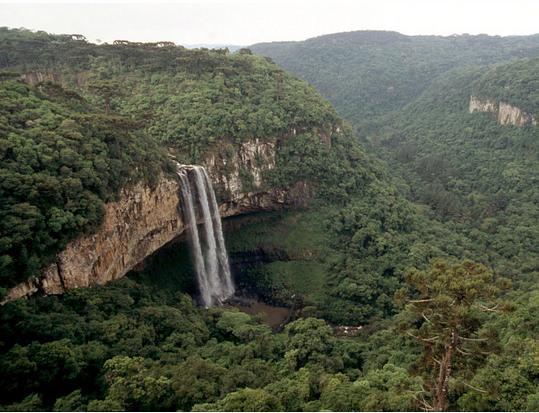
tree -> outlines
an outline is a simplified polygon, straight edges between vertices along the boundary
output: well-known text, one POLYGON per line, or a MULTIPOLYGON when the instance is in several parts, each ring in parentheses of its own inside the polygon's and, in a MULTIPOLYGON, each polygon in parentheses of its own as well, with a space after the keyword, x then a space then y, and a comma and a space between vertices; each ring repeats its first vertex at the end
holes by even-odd
POLYGON ((115 356, 104 363, 105 375, 108 386, 107 395, 104 401, 94 401, 87 406, 91 410, 117 410, 118 406, 122 410, 153 410, 161 408, 163 406, 168 407, 167 403, 171 395, 171 380, 161 375, 153 375, 152 371, 145 366, 145 360, 140 357, 115 356))
POLYGON ((94 80, 88 85, 89 89, 102 98, 104 103, 104 110, 106 114, 110 114, 111 110, 111 99, 120 94, 120 86, 117 81, 109 80, 94 80))
POLYGON ((267 326, 256 323, 249 315, 238 311, 224 311, 216 325, 216 327, 231 337, 240 341, 248 342, 260 337, 271 334, 271 330, 267 326))
POLYGON ((254 389, 247 388, 231 393, 217 403, 209 404, 203 404, 194 406, 193 411, 268 411, 278 411, 282 409, 277 399, 262 389, 254 389))
MULTIPOLYGON (((539 391, 539 340, 514 338, 505 345, 501 354, 492 354, 475 374, 470 384, 475 388, 479 388, 484 391, 476 391, 470 389, 458 399, 458 406, 461 411, 516 411, 531 410, 526 406, 533 400, 534 394, 539 391)), ((535 412, 538 409, 530 409, 535 412)))
POLYGON ((290 366, 296 369, 306 365, 308 362, 317 363, 324 363, 329 358, 335 345, 335 339, 332 331, 325 321, 314 318, 298 319, 292 323, 288 324, 285 330, 287 336, 286 343, 286 350, 285 359, 290 366))
POLYGON ((405 305, 404 311, 399 315, 402 331, 406 334, 415 338, 423 348, 422 358, 418 366, 425 377, 431 401, 421 398, 422 407, 431 411, 445 411, 448 407, 448 395, 450 379, 455 378, 455 367, 465 371, 466 363, 483 355, 490 340, 486 337, 479 337, 478 332, 485 319, 484 314, 503 310, 501 303, 496 301, 502 287, 506 286, 505 279, 496 280, 492 272, 486 266, 467 260, 457 264, 450 264, 444 260, 435 260, 426 271, 414 269, 407 274, 406 280, 409 287, 398 291, 396 295, 396 302, 405 305), (479 343, 481 350, 476 347, 479 343))
POLYGON ((82 394, 80 389, 72 392, 66 396, 57 399, 52 410, 57 411, 85 411, 86 406, 85 399, 82 394))
POLYGON ((4 411, 12 411, 16 412, 18 411, 22 412, 35 411, 39 411, 43 410, 43 405, 40 397, 36 394, 31 394, 24 398, 20 403, 16 403, 6 406, 1 409, 4 411))
POLYGON ((383 368, 369 371, 363 378, 359 378, 350 388, 354 410, 365 411, 411 411, 416 409, 416 395, 421 393, 421 379, 418 377, 413 377, 408 374, 406 370, 388 363, 383 368))

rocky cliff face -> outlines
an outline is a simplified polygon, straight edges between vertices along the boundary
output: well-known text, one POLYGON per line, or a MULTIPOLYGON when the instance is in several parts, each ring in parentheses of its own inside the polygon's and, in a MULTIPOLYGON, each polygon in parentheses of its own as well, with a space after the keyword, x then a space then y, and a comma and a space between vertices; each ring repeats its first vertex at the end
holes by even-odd
POLYGON ((482 100, 474 96, 470 96, 469 111, 471 113, 478 111, 479 112, 491 112, 495 113, 498 109, 496 101, 486 100, 482 100))
POLYGON ((205 160, 205 166, 213 181, 219 198, 221 215, 228 216, 255 210, 270 208, 277 202, 284 202, 284 192, 274 191, 264 185, 263 178, 264 172, 273 169, 275 165, 275 141, 263 142, 257 139, 252 141, 248 141, 237 146, 227 142, 221 143, 211 155, 205 160))
POLYGON ((496 114, 498 123, 502 125, 513 125, 521 127, 528 124, 537 125, 537 121, 534 116, 523 111, 519 108, 511 105, 505 102, 496 102, 488 99, 484 100, 472 95, 470 98, 469 109, 469 113, 478 112, 491 112, 496 114))
MULTIPOLYGON (((46 294, 59 294, 70 289, 105 283, 123 276, 155 251, 181 234, 186 228, 182 218, 179 180, 163 176, 154 189, 141 184, 125 189, 120 193, 118 201, 106 204, 103 223, 95 233, 71 241, 63 252, 58 255, 55 263, 48 267, 40 277, 36 277, 11 289, 6 297, 5 302, 40 292, 46 294)), ((264 173, 275 167, 276 141, 265 141, 253 140, 237 145, 223 143, 206 159, 205 164, 220 198, 219 206, 222 217, 226 217, 253 211, 278 209, 288 204, 306 203, 312 194, 307 183, 298 182, 291 188, 286 189, 269 188, 264 181, 264 173)))
POLYGON ((498 118, 498 122, 502 125, 507 125, 507 124, 519 126, 524 126, 527 124, 538 125, 533 115, 527 113, 523 111, 519 108, 504 102, 500 102, 499 105, 498 118))
MULTIPOLYGON (((49 81, 62 84, 67 79, 58 72, 56 71, 32 71, 21 74, 21 80, 29 84, 34 86, 40 83, 45 81, 49 81)), ((84 86, 87 82, 88 72, 80 72, 70 76, 73 83, 79 87, 84 86)))
POLYGON ((123 276, 138 263, 150 254, 182 233, 184 228, 180 207, 179 183, 171 178, 162 177, 154 189, 141 184, 122 191, 117 202, 106 203, 103 223, 95 233, 75 239, 68 244, 65 250, 58 255, 55 263, 48 267, 42 275, 17 286, 8 293, 6 301, 11 300, 40 291, 46 294, 59 294, 69 289, 104 283, 123 276))

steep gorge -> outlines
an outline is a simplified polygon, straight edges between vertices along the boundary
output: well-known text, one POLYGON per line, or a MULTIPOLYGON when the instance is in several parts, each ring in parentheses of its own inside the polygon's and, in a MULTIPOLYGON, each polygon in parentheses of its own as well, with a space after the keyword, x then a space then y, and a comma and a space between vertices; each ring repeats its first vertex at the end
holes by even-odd
MULTIPOLYGON (((71 289, 106 283, 122 277, 154 252, 179 236, 187 229, 182 216, 181 183, 176 177, 162 174, 154 187, 140 183, 122 190, 117 201, 106 203, 103 222, 96 232, 71 241, 55 260, 40 276, 34 277, 10 289, 2 303, 37 293, 50 294, 60 294, 71 289)), ((271 187, 264 180, 265 173, 276 167, 276 149, 280 138, 262 142, 257 139, 236 145, 223 143, 206 160, 204 164, 219 195, 218 203, 221 217, 229 217, 251 212, 276 210, 288 206, 306 205, 312 195, 307 183, 300 181, 288 188, 271 187)), ((327 142, 330 136, 320 132, 320 139, 327 142)))
POLYGON ((8 179, 3 182, 7 201, 1 212, 5 214, 5 242, 0 245, 0 295, 8 300, 34 293, 57 294, 69 289, 105 283, 123 276, 149 255, 181 234, 186 228, 181 216, 180 187, 171 158, 182 164, 204 166, 211 178, 222 217, 306 205, 313 196, 316 186, 327 174, 310 172, 314 168, 321 171, 317 157, 347 163, 346 157, 331 152, 332 137, 342 134, 342 123, 331 106, 312 88, 281 70, 269 60, 246 53, 230 53, 226 50, 189 50, 180 46, 130 43, 97 45, 63 36, 45 35, 28 39, 22 32, 7 30, 0 38, 0 91, 5 97, 0 113, 10 134, 3 143, 7 149, 1 165, 7 172, 8 179))

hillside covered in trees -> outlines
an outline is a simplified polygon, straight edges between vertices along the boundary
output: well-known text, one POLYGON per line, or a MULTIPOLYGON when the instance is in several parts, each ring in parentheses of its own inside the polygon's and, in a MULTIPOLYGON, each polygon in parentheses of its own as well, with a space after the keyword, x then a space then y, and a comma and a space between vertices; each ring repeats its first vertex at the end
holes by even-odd
MULTIPOLYGON (((303 42, 282 45, 278 43, 255 45, 252 49, 265 53, 300 76, 309 79, 311 68, 318 67, 330 72, 327 76, 320 72, 313 84, 320 85, 320 91, 330 84, 354 94, 371 93, 368 86, 376 87, 382 83, 387 71, 396 70, 387 60, 368 59, 369 53, 383 53, 395 56, 408 53, 410 45, 428 61, 423 67, 431 75, 423 78, 421 87, 415 87, 397 111, 392 105, 381 106, 379 111, 370 115, 354 110, 358 103, 341 96, 327 96, 345 116, 348 111, 362 143, 373 153, 386 161, 401 191, 410 200, 429 207, 431 214, 443 222, 445 226, 452 225, 480 246, 473 254, 508 274, 533 273, 537 270, 537 227, 533 225, 537 217, 538 131, 532 124, 524 127, 498 125, 494 116, 486 113, 468 113, 468 103, 472 95, 497 102, 505 102, 537 116, 537 58, 539 54, 537 36, 519 37, 458 36, 452 37, 404 36, 387 32, 354 32, 320 37, 303 42), (350 75, 368 61, 368 65, 379 65, 367 77, 357 76, 366 86, 341 82, 334 76, 342 70, 350 75), (350 46, 338 69, 321 63, 346 43, 350 46), (299 57, 306 54, 318 63, 306 65, 299 57), (449 45, 459 45, 463 52, 451 51, 449 45), (429 53, 436 46, 445 53, 429 53), (523 264, 519 271, 514 267, 523 264)), ((392 74, 402 89, 407 81, 406 69, 419 74, 415 61, 398 65, 400 72, 392 74)))
POLYGON ((292 308, 290 323, 275 330, 230 306, 205 309, 196 304, 194 278, 185 243, 166 248, 129 276, 104 286, 73 290, 63 295, 12 301, 0 308, 1 408, 7 410, 192 410, 196 411, 445 410, 535 410, 539 408, 538 352, 539 260, 537 127, 501 126, 490 113, 467 113, 470 94, 506 100, 533 112, 536 57, 539 53, 539 38, 429 37, 410 38, 396 33, 348 33, 296 43, 253 46, 292 73, 245 49, 232 54, 224 50, 190 50, 169 44, 135 44, 124 41, 98 46, 71 36, 0 29, 0 163, 2 288, 38 272, 69 240, 98 226, 102 205, 116 196, 119 188, 172 172, 168 153, 185 162, 199 162, 223 139, 239 142, 300 131, 277 148, 276 166, 267 178, 277 188, 299 179, 312 183, 316 193, 307 208, 249 215, 224 221, 227 244, 239 290, 266 302, 292 308), (339 129, 328 146, 306 128, 327 132, 335 124, 339 129), (295 76, 305 78, 333 103, 348 125, 314 88, 295 76), (491 85, 518 85, 513 94, 491 85))
MULTIPOLYGON (((335 112, 314 90, 262 58, 244 54, 229 55, 226 51, 188 50, 181 47, 127 44, 98 46, 66 36, 5 29, 0 29, 0 65, 2 69, 0 114, 2 133, 2 237, 0 248, 0 288, 4 289, 37 274, 70 239, 96 228, 101 219, 103 201, 111 201, 121 188, 143 179, 154 185, 161 171, 167 173, 174 170, 166 153, 185 163, 199 163, 223 138, 238 143, 248 139, 265 139, 286 134, 291 130, 309 130, 313 127, 329 128, 339 121, 335 112), (33 86, 39 76, 45 81, 33 86)), ((286 161, 283 157, 283 171, 275 170, 275 186, 292 181, 298 175, 289 167, 285 174, 286 161)), ((300 134, 297 139, 313 140, 300 134)))
MULTIPOLYGON (((534 125, 501 125, 492 113, 469 113, 470 96, 477 96, 499 106, 501 101, 537 118, 539 73, 537 69, 538 35, 522 37, 454 36, 447 37, 407 36, 386 32, 352 32, 319 37, 302 42, 261 44, 252 46, 253 51, 267 56, 317 87, 354 126, 360 140, 370 153, 384 160, 400 193, 415 204, 425 206, 424 213, 451 231, 457 243, 448 248, 456 255, 470 255, 494 270, 497 275, 513 280, 512 292, 506 296, 515 304, 537 292, 539 269, 538 183, 539 177, 539 129, 534 125)), ((479 391, 467 400, 483 400, 486 404, 467 405, 469 409, 524 409, 523 404, 517 407, 503 391, 501 381, 510 380, 504 373, 486 373, 489 363, 506 359, 512 351, 507 347, 498 350, 476 377, 482 377, 482 391, 489 387, 486 377, 490 374, 496 390, 487 397, 488 392, 479 391)), ((497 334, 513 335, 511 326, 504 326, 497 334)), ((536 338, 525 345, 534 352, 539 342, 536 338)), ((536 379, 529 391, 537 392, 538 384, 536 379)), ((461 398, 452 408, 463 407, 461 398)), ((458 395, 458 384, 451 389, 458 395)))
POLYGON ((270 57, 278 64, 312 84, 335 106, 341 115, 355 124, 366 119, 401 109, 420 95, 438 77, 455 68, 472 67, 481 67, 513 59, 539 56, 539 35, 502 37, 482 35, 428 36, 407 36, 396 32, 382 31, 356 31, 321 36, 300 42, 278 42, 257 44, 249 47, 258 54, 270 57))

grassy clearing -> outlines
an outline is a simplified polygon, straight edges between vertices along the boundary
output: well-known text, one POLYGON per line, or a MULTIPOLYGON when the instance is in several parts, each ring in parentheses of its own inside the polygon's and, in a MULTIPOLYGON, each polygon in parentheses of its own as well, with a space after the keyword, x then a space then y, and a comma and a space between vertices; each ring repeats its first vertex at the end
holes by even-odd
POLYGON ((226 238, 228 250, 232 254, 258 250, 263 250, 267 252, 280 251, 286 259, 279 260, 268 263, 261 263, 251 270, 253 275, 262 274, 267 278, 264 282, 266 289, 269 285, 285 291, 287 295, 298 294, 302 296, 308 301, 316 301, 323 293, 323 289, 328 273, 326 262, 334 253, 328 247, 327 231, 323 216, 328 216, 323 209, 298 211, 285 211, 259 214, 235 218, 227 222, 227 229, 226 238))

